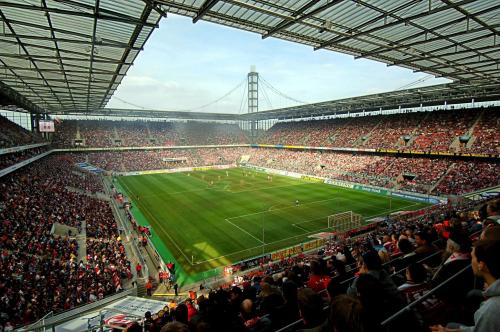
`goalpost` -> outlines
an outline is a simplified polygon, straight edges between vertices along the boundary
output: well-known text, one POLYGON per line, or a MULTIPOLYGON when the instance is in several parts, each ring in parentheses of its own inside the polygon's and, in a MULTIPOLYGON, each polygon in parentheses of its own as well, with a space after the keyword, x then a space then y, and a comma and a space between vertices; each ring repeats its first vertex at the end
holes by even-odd
POLYGON ((339 235, 346 234, 349 230, 357 228, 361 226, 362 222, 362 216, 352 211, 346 211, 348 212, 343 212, 335 214, 328 216, 328 229, 330 229, 339 235))

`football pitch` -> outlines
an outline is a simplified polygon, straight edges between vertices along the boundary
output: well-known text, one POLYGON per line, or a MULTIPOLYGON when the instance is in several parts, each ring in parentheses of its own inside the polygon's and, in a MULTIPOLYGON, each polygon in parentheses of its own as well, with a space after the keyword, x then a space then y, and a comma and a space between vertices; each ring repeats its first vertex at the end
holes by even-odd
POLYGON ((400 210, 415 210, 428 204, 398 199, 376 194, 338 187, 327 184, 273 175, 271 180, 267 174, 241 168, 226 170, 213 170, 165 174, 144 175, 120 177, 119 183, 135 206, 132 211, 141 225, 148 224, 152 226, 153 239, 158 251, 167 262, 172 256, 186 273, 197 273, 224 266, 252 257, 311 240, 310 236, 328 230, 327 216, 341 212, 350 211, 361 214, 365 220, 400 210))

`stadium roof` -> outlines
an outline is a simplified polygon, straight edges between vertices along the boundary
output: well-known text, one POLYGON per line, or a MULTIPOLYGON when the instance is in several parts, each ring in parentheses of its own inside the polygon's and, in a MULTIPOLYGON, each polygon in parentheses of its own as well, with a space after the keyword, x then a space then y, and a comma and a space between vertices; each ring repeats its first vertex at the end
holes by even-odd
POLYGON ((399 107, 404 108, 435 106, 441 105, 445 102, 449 105, 463 103, 469 103, 473 100, 476 102, 496 100, 500 100, 500 83, 486 83, 479 85, 462 84, 457 82, 418 88, 409 89, 341 99, 299 106, 245 114, 240 117, 240 120, 292 119, 316 117, 338 114, 366 112, 372 111, 394 109, 399 107))
POLYGON ((358 58, 367 58, 451 79, 464 85, 478 86, 486 82, 500 82, 500 49, 498 40, 500 24, 500 0, 272 0, 8 0, 0 2, 0 80, 48 113, 77 112, 91 114, 102 110, 162 16, 166 12, 192 17, 194 22, 205 20, 261 34, 263 38, 274 37, 312 46, 315 50, 324 49, 350 54, 358 58))
POLYGON ((145 1, 111 0, 9 0, 0 2, 0 81, 11 89, 10 94, 18 93, 48 113, 65 110, 85 112, 104 107, 118 86, 162 16, 162 12, 145 1))
MULTIPOLYGON (((308 118, 338 114, 366 112, 370 111, 394 109, 399 107, 406 108, 425 106, 434 106, 443 105, 444 100, 448 104, 469 103, 473 100, 477 102, 495 100, 500 100, 500 83, 484 83, 472 86, 456 82, 426 87, 409 89, 341 99, 317 103, 245 114, 234 114, 176 111, 170 111, 139 109, 125 109, 103 108, 95 110, 89 115, 100 116, 123 117, 158 118, 192 120, 254 121, 273 119, 289 119, 308 118)), ((68 111, 53 114, 79 115, 81 113, 68 111)))
POLYGON ((358 58, 367 58, 420 71, 454 80, 469 81, 487 79, 500 81, 500 40, 499 36, 500 18, 500 0, 390 0, 274 0, 156 0, 165 11, 193 17, 193 23, 201 19, 259 33, 264 38, 275 37, 312 46, 314 50, 325 49, 350 54, 358 58))

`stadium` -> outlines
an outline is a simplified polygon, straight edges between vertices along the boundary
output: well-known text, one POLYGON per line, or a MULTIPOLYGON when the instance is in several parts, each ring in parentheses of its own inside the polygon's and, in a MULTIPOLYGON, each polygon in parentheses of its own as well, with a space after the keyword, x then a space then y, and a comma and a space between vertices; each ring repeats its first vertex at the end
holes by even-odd
MULTIPOLYGON (((500 331, 500 265, 500 71, 500 4, 494 0, 417 0, 413 1, 329 0, 0 0, 0 331, 280 331, 500 331), (202 74, 189 72, 198 60, 209 72, 233 69, 225 49, 215 54, 228 29, 234 33, 228 42, 236 49, 257 35, 259 47, 277 57, 275 71, 283 70, 281 62, 306 56, 319 63, 332 54, 352 57, 381 69, 382 74, 343 78, 339 86, 353 87, 366 79, 371 86, 354 95, 310 83, 298 68, 291 68, 293 84, 284 79, 275 85, 250 62, 239 83, 221 97, 209 102, 199 84, 202 74), (189 57, 176 45, 159 46, 154 39, 171 20, 184 41, 195 31, 206 44, 196 45, 189 57), (176 82, 153 81, 163 87, 157 91, 142 81, 130 89, 145 62, 161 77, 163 65, 173 77, 175 67, 186 77, 176 82), (396 89, 387 88, 394 67, 420 79, 396 89), (165 99, 196 106, 165 111, 165 99), (177 23, 184 18, 210 32, 205 34, 177 23), (323 88, 330 99, 302 103, 323 88), (281 52, 268 40, 287 41, 281 52), (156 49, 167 59, 149 56, 156 49), (294 91, 292 95, 282 92, 282 86, 294 91), (208 34, 215 34, 211 48, 208 34)), ((207 90, 226 89, 224 74, 209 77, 207 90)), ((330 76, 327 64, 319 69, 319 78, 330 76)), ((159 38, 162 45, 173 41, 159 38)))

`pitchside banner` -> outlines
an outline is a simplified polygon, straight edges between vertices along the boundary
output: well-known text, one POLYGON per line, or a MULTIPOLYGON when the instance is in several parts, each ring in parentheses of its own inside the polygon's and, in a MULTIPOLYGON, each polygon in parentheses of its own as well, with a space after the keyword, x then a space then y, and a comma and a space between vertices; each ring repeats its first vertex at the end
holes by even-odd
POLYGON ((271 253, 271 260, 273 261, 285 259, 291 256, 297 255, 303 252, 309 251, 320 247, 324 245, 326 241, 325 239, 318 239, 311 241, 298 245, 281 250, 271 253))
POLYGON ((292 247, 282 250, 275 252, 271 254, 271 260, 273 261, 285 259, 292 256, 297 255, 303 252, 301 244, 296 246, 292 247))
POLYGON ((311 182, 324 182, 324 178, 317 177, 313 176, 302 175, 301 178, 303 180, 311 182))

